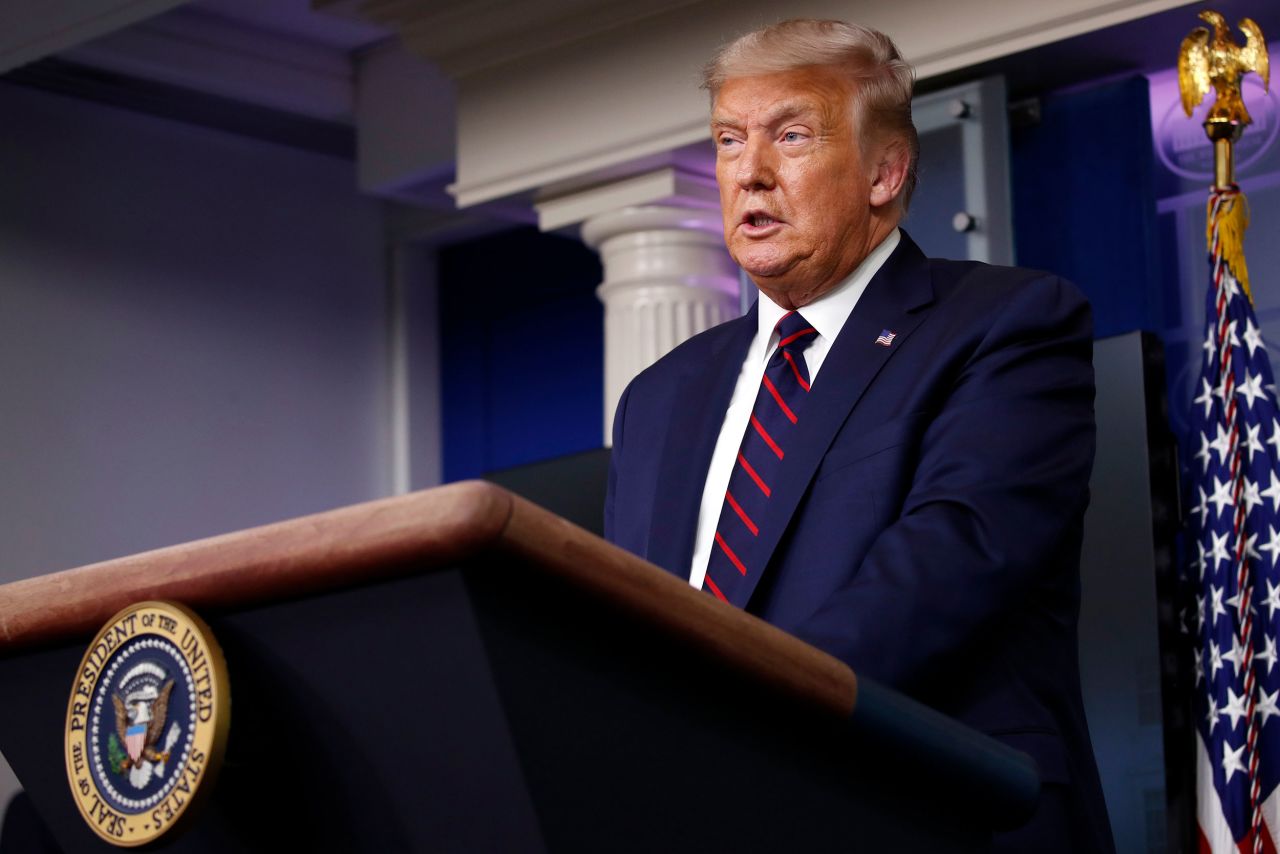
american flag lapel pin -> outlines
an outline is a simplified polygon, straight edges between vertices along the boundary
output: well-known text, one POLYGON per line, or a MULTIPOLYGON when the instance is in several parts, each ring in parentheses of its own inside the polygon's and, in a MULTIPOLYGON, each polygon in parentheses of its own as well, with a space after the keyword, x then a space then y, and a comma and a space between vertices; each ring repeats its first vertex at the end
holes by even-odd
POLYGON ((891 346, 896 336, 896 333, 885 328, 876 339, 875 343, 882 346, 887 347, 891 346))

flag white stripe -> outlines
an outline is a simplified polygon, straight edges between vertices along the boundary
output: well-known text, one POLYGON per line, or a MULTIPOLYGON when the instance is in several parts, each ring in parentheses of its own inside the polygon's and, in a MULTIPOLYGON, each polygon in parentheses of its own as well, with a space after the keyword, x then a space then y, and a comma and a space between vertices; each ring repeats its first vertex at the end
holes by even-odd
POLYGON ((1280 851, 1280 835, 1276 832, 1280 825, 1280 787, 1276 787, 1264 801, 1262 807, 1263 821, 1275 849, 1280 851))
MULTIPOLYGON (((1212 854, 1239 854, 1231 830, 1225 818, 1219 796, 1213 782, 1213 766, 1200 733, 1196 733, 1196 797, 1197 823, 1203 836, 1207 839, 1212 854)), ((1269 800, 1274 800, 1276 796, 1274 791, 1269 800)))

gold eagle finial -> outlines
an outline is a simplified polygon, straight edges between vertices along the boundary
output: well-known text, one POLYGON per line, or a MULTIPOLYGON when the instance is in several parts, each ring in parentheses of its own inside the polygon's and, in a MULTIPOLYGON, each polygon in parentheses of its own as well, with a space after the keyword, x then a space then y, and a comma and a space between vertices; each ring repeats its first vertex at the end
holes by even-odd
POLYGON ((1240 21, 1239 27, 1246 37, 1245 47, 1241 47, 1233 42, 1224 17, 1217 12, 1206 10, 1199 14, 1200 19, 1213 26, 1213 32, 1198 26, 1182 41, 1178 61, 1178 73, 1182 104, 1188 117, 1212 87, 1217 94, 1205 123, 1222 123, 1241 127, 1252 122, 1241 97, 1240 77, 1251 70, 1258 74, 1265 87, 1269 87, 1269 58, 1265 41, 1257 24, 1248 17, 1240 21))

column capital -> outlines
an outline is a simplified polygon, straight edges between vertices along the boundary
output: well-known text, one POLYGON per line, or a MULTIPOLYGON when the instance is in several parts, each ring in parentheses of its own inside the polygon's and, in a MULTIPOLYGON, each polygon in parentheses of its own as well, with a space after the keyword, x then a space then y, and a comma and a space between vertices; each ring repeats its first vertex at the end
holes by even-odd
POLYGON ((637 207, 652 208, 670 207, 676 209, 709 211, 714 213, 718 222, 720 206, 718 190, 714 178, 680 165, 665 165, 650 171, 602 180, 597 177, 545 187, 539 193, 534 203, 541 229, 547 231, 582 222, 607 214, 637 207))
POLYGON ((627 206, 594 214, 582 224, 582 239, 601 253, 605 278, 596 292, 605 305, 605 444, 610 443, 614 410, 624 388, 636 375, 689 337, 738 315, 739 272, 724 246, 719 208, 659 204, 627 206))
POLYGON ((583 241, 593 248, 599 249, 612 238, 644 231, 671 231, 683 234, 699 242, 705 242, 708 236, 722 251, 724 246, 722 217, 719 208, 697 208, 664 204, 628 206, 592 216, 583 223, 581 232, 583 241))

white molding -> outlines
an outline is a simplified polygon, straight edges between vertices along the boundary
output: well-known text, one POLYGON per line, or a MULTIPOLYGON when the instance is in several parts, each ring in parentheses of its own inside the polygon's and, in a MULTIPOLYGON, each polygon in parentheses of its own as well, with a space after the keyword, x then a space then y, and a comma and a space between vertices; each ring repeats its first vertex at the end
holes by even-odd
MULTIPOLYGON (((543 0, 537 4, 518 0, 466 0, 443 4, 420 0, 312 0, 315 8, 353 17, 361 17, 399 30, 409 48, 436 63, 450 76, 464 76, 538 54, 552 51, 652 18, 690 12, 705 18, 708 10, 725 21, 720 34, 721 40, 759 23, 795 16, 834 17, 873 23, 892 17, 914 16, 921 25, 937 24, 937 13, 930 15, 925 2, 898 3, 906 13, 886 11, 869 1, 819 0, 794 3, 784 10, 765 0, 747 0, 730 4, 708 0, 655 0, 641 5, 625 0, 543 0)), ((1009 15, 998 4, 975 0, 952 0, 947 16, 958 13, 990 23, 983 36, 928 52, 909 55, 922 78, 931 76, 1186 4, 1185 0, 1081 0, 1048 4, 1020 4, 1033 14, 1009 15), (1060 14, 1056 10, 1073 5, 1079 8, 1060 14)), ((901 42, 902 28, 886 30, 901 42)))
MULTIPOLYGON (((537 29, 531 30, 521 50, 502 64, 459 75, 457 180, 450 190, 463 207, 613 167, 663 151, 709 139, 706 96, 697 90, 700 67, 724 40, 745 29, 780 17, 783 13, 770 0, 745 0, 731 4, 709 0, 653 14, 626 27, 536 52, 537 29)), ((1059 0, 1050 5, 1013 0, 955 0, 943 6, 934 0, 898 0, 890 5, 872 0, 796 0, 784 14, 857 19, 892 34, 924 79, 980 62, 1182 5, 1182 0, 1059 0)), ((406 46, 417 50, 411 37, 406 46)))
POLYGON ((415 270, 411 258, 406 256, 414 250, 404 244, 391 246, 388 253, 387 312, 387 358, 389 457, 388 463, 391 495, 405 495, 412 489, 411 427, 410 412, 411 395, 410 374, 412 360, 409 347, 409 333, 407 291, 412 287, 415 270))
MULTIPOLYGON (((659 130, 629 145, 613 146, 586 155, 570 154, 545 159, 536 168, 512 168, 484 180, 474 181, 456 181, 447 187, 448 192, 455 197, 458 207, 462 208, 564 181, 657 154, 685 145, 710 140, 708 122, 705 117, 692 124, 659 130)), ((459 158, 466 150, 465 142, 459 142, 459 158)))

